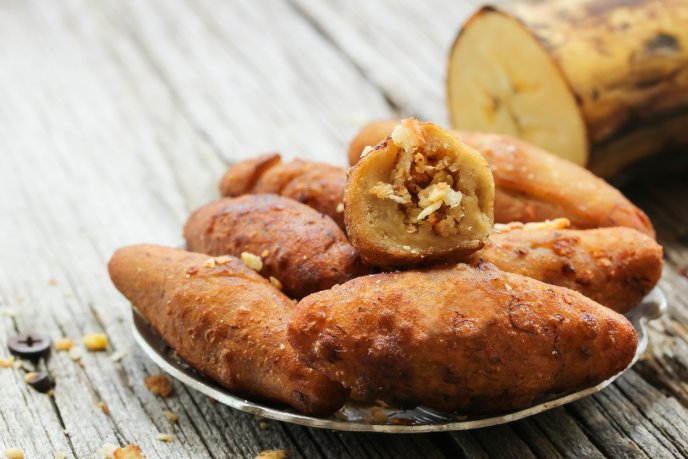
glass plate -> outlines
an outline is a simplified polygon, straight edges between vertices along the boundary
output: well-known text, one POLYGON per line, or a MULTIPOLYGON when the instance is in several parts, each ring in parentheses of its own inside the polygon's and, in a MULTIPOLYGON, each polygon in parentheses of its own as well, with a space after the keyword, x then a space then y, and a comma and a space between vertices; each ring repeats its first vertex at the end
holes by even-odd
POLYGON ((593 387, 566 394, 551 394, 538 400, 535 405, 519 411, 489 416, 467 416, 442 412, 421 407, 411 410, 399 410, 370 403, 350 402, 337 412, 325 419, 303 415, 286 408, 279 408, 245 399, 232 394, 228 390, 201 376, 182 360, 176 354, 151 327, 143 316, 134 309, 132 329, 135 339, 148 356, 164 371, 182 383, 222 403, 239 410, 267 418, 311 427, 350 431, 401 433, 415 433, 473 429, 511 422, 566 404, 601 391, 631 367, 647 348, 648 340, 646 325, 648 321, 660 317, 667 308, 665 295, 658 287, 646 296, 641 304, 626 315, 638 333, 638 346, 633 360, 623 371, 593 387), (377 414, 373 420, 373 410, 377 414))

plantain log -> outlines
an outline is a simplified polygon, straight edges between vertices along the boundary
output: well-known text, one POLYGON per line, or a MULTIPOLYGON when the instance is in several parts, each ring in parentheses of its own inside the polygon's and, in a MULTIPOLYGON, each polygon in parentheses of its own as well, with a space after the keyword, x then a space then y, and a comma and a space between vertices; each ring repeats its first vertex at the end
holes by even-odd
POLYGON ((138 245, 117 250, 109 262, 109 272, 114 284, 147 319, 170 347, 196 370, 236 393, 286 404, 306 414, 326 416, 343 406, 347 394, 342 386, 300 363, 287 340, 286 331, 288 319, 294 307, 294 303, 236 258, 226 256, 210 259, 205 255, 152 245, 138 245))
POLYGON ((550 284, 570 288, 619 313, 624 313, 639 304, 642 299, 658 282, 662 269, 662 248, 655 240, 644 234, 630 228, 616 227, 582 230, 567 229, 568 221, 561 219, 555 221, 539 223, 498 225, 499 231, 491 234, 488 244, 470 257, 473 263, 488 262, 505 271, 520 274, 550 284))
POLYGON ((444 411, 457 411, 467 414, 485 414, 523 409, 547 394, 566 393, 597 384, 622 370, 632 361, 637 343, 635 330, 626 318, 569 289, 549 285, 520 275, 501 272, 489 264, 476 268, 460 264, 451 268, 378 274, 358 278, 332 289, 313 294, 300 301, 289 324, 289 341, 306 364, 352 389, 352 397, 361 400, 381 400, 395 407, 404 408, 420 405, 444 411))
POLYGON ((327 288, 367 272, 356 251, 348 241, 342 230, 328 217, 294 200, 275 195, 247 195, 236 198, 224 198, 201 207, 190 216, 184 228, 184 236, 189 250, 214 256, 225 255, 241 256, 244 252, 253 260, 257 270, 267 278, 272 277, 281 283, 285 293, 296 298, 327 288))
POLYGON ((655 0, 548 0, 538 2, 526 1, 505 3, 481 8, 465 23, 450 52, 447 81, 448 103, 453 127, 458 129, 501 133, 519 137, 580 165, 586 165, 596 174, 606 177, 612 176, 634 161, 668 148, 688 145, 688 0, 655 0))
MULTIPOLYGON (((584 168, 550 154, 539 148, 518 139, 503 135, 472 132, 451 131, 456 136, 482 154, 490 165, 496 186, 494 217, 496 223, 525 222, 536 222, 563 217, 569 219, 573 227, 581 229, 614 226, 624 226, 636 229, 654 237, 654 228, 644 212, 635 206, 616 189, 584 168)), ((384 140, 398 122, 393 120, 373 122, 364 127, 352 141, 349 150, 349 159, 351 164, 357 163, 364 148, 384 140)))
POLYGON ((344 169, 324 163, 307 161, 298 159, 285 163, 281 159, 280 154, 274 153, 261 156, 257 158, 241 161, 231 166, 222 179, 220 185, 221 195, 235 197, 246 194, 272 193, 281 195, 301 202, 332 218, 340 227, 344 229, 342 199, 346 178, 344 169))
POLYGON ((414 119, 406 119, 395 127, 390 137, 372 149, 349 171, 344 196, 344 213, 347 234, 365 262, 371 265, 386 267, 401 267, 438 261, 455 261, 481 248, 491 230, 493 218, 494 183, 487 163, 478 153, 441 128, 431 123, 420 123, 414 119))

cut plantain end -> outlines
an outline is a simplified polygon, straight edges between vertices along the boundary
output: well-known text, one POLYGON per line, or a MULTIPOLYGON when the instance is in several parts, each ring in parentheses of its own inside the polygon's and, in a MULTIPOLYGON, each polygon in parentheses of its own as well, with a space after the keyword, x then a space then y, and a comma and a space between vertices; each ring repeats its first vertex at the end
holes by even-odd
POLYGON ((449 57, 447 87, 448 101, 453 127, 460 130, 494 132, 519 137, 573 162, 587 167, 597 175, 610 178, 638 160, 666 150, 680 151, 688 145, 688 28, 688 2, 684 0, 651 1, 548 0, 535 2, 500 2, 499 6, 483 7, 467 21, 455 42, 449 57))
POLYGON ((587 161, 587 142, 584 124, 574 97, 561 73, 535 37, 516 19, 494 10, 486 8, 479 11, 464 27, 450 52, 447 81, 448 101, 452 126, 461 130, 503 133, 527 140, 578 164, 584 165, 587 161))

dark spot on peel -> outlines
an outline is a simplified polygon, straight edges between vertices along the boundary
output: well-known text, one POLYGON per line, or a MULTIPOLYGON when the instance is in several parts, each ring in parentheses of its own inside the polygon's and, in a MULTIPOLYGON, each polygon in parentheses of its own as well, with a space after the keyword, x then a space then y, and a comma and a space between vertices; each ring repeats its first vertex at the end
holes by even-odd
POLYGON ((680 51, 681 47, 679 42, 675 36, 665 33, 660 33, 645 42, 645 48, 648 53, 658 54, 671 53, 676 53, 680 51))

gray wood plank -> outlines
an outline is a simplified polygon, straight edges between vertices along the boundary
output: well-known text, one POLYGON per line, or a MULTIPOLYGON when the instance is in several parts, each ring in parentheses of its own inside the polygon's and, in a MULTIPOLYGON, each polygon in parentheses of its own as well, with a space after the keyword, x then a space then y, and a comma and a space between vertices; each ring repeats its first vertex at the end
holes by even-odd
POLYGON ((258 152, 279 150, 287 156, 314 157, 343 165, 342 151, 361 123, 372 117, 391 116, 389 106, 376 88, 314 30, 308 22, 282 2, 271 2, 269 6, 247 1, 226 3, 205 1, 189 2, 175 0, 166 2, 110 2, 111 12, 145 53, 151 64, 162 76, 184 110, 227 160, 236 160, 254 155, 258 152))
POLYGON ((329 1, 323 2, 314 2, 306 0, 292 0, 294 6, 317 27, 324 36, 347 54, 351 59, 371 81, 375 82, 399 111, 442 124, 447 124, 447 112, 445 104, 445 66, 450 47, 459 29, 460 24, 476 9, 477 1, 434 0, 427 2, 396 2, 392 0, 371 1, 359 0, 344 2, 329 1))
POLYGON ((343 164, 348 138, 368 119, 412 113, 444 123, 444 56, 460 21, 473 8, 466 2, 328 2, 196 2, 180 0, 147 2, 66 0, 58 2, 3 2, 0 11, 0 111, 0 212, 11 217, 0 219, 0 306, 17 310, 16 318, 0 314, 0 358, 9 335, 31 328, 46 331, 54 338, 104 330, 112 340, 109 352, 85 355, 83 369, 63 353, 54 353, 46 368, 58 382, 53 399, 28 389, 19 370, 1 369, 0 447, 21 446, 30 457, 51 457, 54 451, 68 451, 76 457, 92 457, 103 442, 140 444, 149 457, 252 457, 264 448, 285 448, 294 457, 442 457, 589 456, 664 457, 687 455, 688 383, 688 303, 686 299, 688 256, 688 189, 684 176, 628 185, 624 190, 649 213, 665 246, 667 265, 662 282, 672 307, 667 317, 651 325, 652 347, 633 372, 604 393, 562 409, 505 426, 444 435, 395 436, 336 433, 270 422, 264 431, 256 418, 231 410, 177 384, 173 396, 164 400, 151 394, 142 383, 146 375, 160 371, 134 346, 129 329, 129 307, 108 282, 104 264, 114 247, 135 242, 179 243, 181 225, 190 209, 216 196, 216 183, 227 162, 271 150, 343 164), (178 441, 168 444, 155 440, 157 432, 173 432, 178 441), (120 363, 111 362, 109 355, 118 348, 131 351, 120 363), (176 425, 164 419, 164 409, 181 415, 176 425), (109 416, 98 410, 99 400, 109 405, 109 416))
POLYGON ((521 439, 513 430, 511 426, 507 425, 503 425, 485 429, 480 429, 474 433, 480 444, 485 450, 489 457, 496 458, 512 459, 525 458, 534 458, 535 456, 528 444, 521 439))
POLYGON ((475 433, 470 431, 460 431, 451 434, 443 435, 442 443, 445 447, 445 454, 449 457, 456 457, 476 459, 488 458, 489 456, 487 452, 480 444, 476 438, 475 433))

